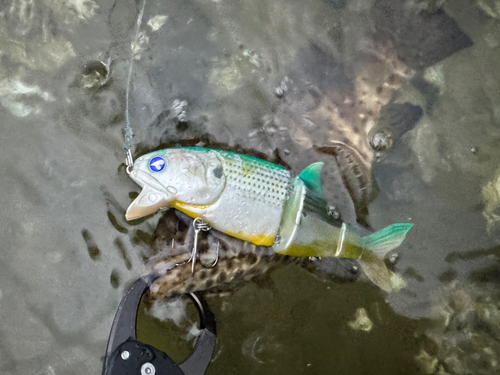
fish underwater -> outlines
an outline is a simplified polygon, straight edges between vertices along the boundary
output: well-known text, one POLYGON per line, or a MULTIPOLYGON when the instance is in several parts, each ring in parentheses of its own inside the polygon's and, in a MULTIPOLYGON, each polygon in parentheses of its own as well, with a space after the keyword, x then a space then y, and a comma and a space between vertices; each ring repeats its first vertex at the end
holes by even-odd
MULTIPOLYGON (((413 223, 394 224, 367 236, 361 237, 354 227, 340 221, 329 208, 323 196, 320 179, 323 162, 313 163, 295 177, 284 167, 253 157, 236 153, 199 147, 181 147, 159 150, 142 156, 135 161, 130 177, 143 188, 141 193, 130 205, 126 213, 127 220, 134 220, 154 213, 170 206, 193 218, 200 218, 214 229, 267 250, 261 250, 271 257, 273 253, 290 257, 331 257, 357 259, 368 278, 385 291, 392 291, 391 274, 382 259, 387 253, 400 245, 413 223)), ((169 279, 178 277, 180 263, 171 275, 170 271, 157 282, 159 294, 174 292, 162 290, 161 286, 169 279)), ((203 285, 194 283, 188 276, 186 291, 193 291, 203 285)), ((213 269, 200 274, 200 278, 207 278, 207 273, 217 274, 218 263, 213 269)), ((224 282, 229 278, 218 275, 218 281, 224 282)), ((155 269, 161 269, 161 261, 155 269)), ((216 284, 211 278, 211 285, 216 284)), ((257 259, 253 250, 255 263, 257 259)))

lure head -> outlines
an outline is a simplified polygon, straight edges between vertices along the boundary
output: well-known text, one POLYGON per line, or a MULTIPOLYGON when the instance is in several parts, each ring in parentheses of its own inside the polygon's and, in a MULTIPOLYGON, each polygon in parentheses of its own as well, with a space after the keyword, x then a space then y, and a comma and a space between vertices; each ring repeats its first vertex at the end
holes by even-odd
POLYGON ((222 159, 218 156, 216 152, 200 148, 200 149, 177 148, 161 150, 142 156, 136 160, 130 176, 142 189, 141 193, 129 206, 126 213, 126 220, 134 220, 154 213, 160 209, 171 207, 182 207, 187 210, 210 206, 217 201, 225 186, 225 177, 223 173, 222 159))

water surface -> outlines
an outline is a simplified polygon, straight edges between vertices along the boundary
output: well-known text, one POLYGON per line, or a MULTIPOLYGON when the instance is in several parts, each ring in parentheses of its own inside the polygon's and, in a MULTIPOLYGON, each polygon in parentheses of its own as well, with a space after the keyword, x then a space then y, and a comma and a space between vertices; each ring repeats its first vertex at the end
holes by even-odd
MULTIPOLYGON (((125 174, 122 136, 131 48, 135 53, 129 104, 137 154, 185 140, 198 140, 256 152, 272 157, 281 156, 298 171, 310 161, 294 151, 319 145, 324 135, 321 125, 292 133, 285 144, 277 128, 269 127, 269 116, 277 112, 281 101, 275 91, 285 77, 309 80, 312 86, 320 86, 326 60, 342 66, 342 75, 324 79, 337 85, 320 92, 343 92, 367 61, 356 59, 360 50, 376 47, 368 37, 384 23, 376 9, 382 1, 169 1, 148 0, 138 38, 135 27, 140 7, 135 1, 44 1, 12 0, 0 5, 0 112, 2 172, 1 188, 3 243, 0 253, 0 369, 1 374, 87 374, 100 372, 108 333, 116 309, 126 287, 147 270, 143 260, 151 253, 148 244, 159 216, 131 225, 124 220, 124 212, 138 188, 125 174)), ((393 101, 421 106, 424 116, 373 164, 373 178, 381 191, 369 208, 367 223, 376 230, 394 222, 411 221, 416 225, 399 251, 395 269, 407 282, 406 288, 389 296, 365 281, 343 284, 320 280, 295 265, 275 271, 266 282, 248 284, 231 295, 208 299, 218 320, 218 345, 208 373, 271 374, 401 374, 461 373, 490 374, 498 372, 498 291, 500 175, 500 11, 495 1, 478 0, 450 2, 410 1, 410 7, 418 7, 428 16, 445 11, 474 44, 438 61, 423 63, 414 56, 405 56, 415 75, 394 92, 393 101)), ((180 337, 185 331, 144 316, 144 339, 159 343, 166 333, 176 336, 166 347, 180 361, 189 345, 180 337)))

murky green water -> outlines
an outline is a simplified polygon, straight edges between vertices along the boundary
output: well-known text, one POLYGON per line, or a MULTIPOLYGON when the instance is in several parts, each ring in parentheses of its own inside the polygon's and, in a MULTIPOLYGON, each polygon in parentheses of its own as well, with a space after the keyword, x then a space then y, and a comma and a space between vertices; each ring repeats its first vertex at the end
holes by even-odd
MULTIPOLYGON (((276 270, 265 283, 249 283, 229 296, 208 298, 218 322, 218 343, 209 374, 272 374, 493 374, 499 372, 500 308, 499 282, 500 196, 500 8, 495 0, 443 1, 406 1, 406 8, 428 18, 445 10, 474 44, 440 61, 413 67, 411 52, 418 43, 409 36, 394 51, 407 53, 408 78, 395 85, 388 100, 422 106, 423 117, 373 164, 373 178, 381 191, 369 207, 368 224, 377 229, 394 222, 414 222, 414 228, 399 250, 395 269, 407 282, 406 288, 389 296, 365 281, 343 284, 321 280, 295 265, 276 270)), ((123 131, 128 70, 139 7, 135 1, 51 0, 10 0, 0 4, 0 155, 3 162, 1 190, 3 240, 0 252, 0 374, 99 374, 112 319, 126 286, 147 271, 143 259, 150 254, 148 242, 160 215, 132 226, 124 220, 124 211, 137 188, 124 171, 123 131)), ((131 79, 130 114, 138 154, 165 144, 194 140, 282 159, 297 172, 311 161, 304 151, 323 144, 329 135, 324 124, 283 122, 282 101, 275 92, 286 77, 310 86, 338 102, 345 94, 358 95, 353 82, 365 73, 375 80, 385 69, 373 69, 373 56, 380 54, 379 61, 393 61, 396 52, 378 49, 373 34, 398 36, 379 13, 384 1, 355 0, 261 1, 147 1, 140 34, 133 46, 136 58, 131 79)), ((188 319, 180 327, 143 316, 143 339, 160 345, 179 361, 190 346, 183 338, 192 322, 188 319)), ((379 100, 368 90, 363 100, 379 100)), ((352 121, 358 113, 347 112, 347 120, 352 121)))

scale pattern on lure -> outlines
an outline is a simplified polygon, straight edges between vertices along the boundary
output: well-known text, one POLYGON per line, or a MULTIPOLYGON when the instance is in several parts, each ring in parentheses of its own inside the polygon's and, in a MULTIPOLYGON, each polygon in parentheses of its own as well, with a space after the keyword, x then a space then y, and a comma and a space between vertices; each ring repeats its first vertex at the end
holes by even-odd
POLYGON ((321 189, 320 176, 323 163, 313 163, 295 178, 283 167, 252 157, 229 152, 202 148, 172 148, 157 151, 143 156, 136 160, 130 174, 131 178, 143 188, 140 194, 128 208, 126 218, 131 220, 146 216, 166 207, 173 207, 194 218, 201 218, 212 227, 231 236, 262 246, 272 246, 276 253, 298 257, 336 257, 357 259, 368 277, 384 290, 391 290, 391 276, 382 259, 385 254, 401 244, 413 224, 394 224, 369 236, 361 237, 350 227, 330 216, 321 189))

